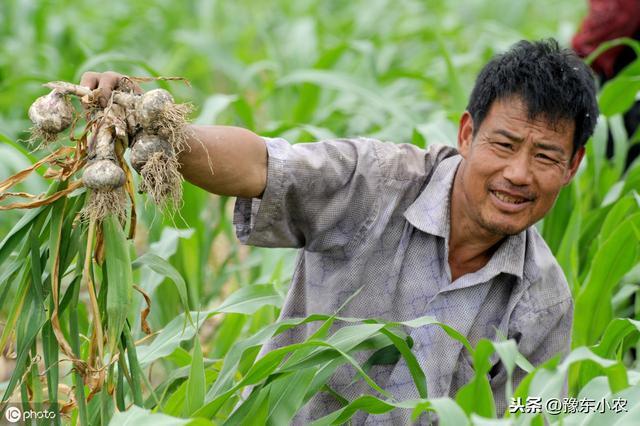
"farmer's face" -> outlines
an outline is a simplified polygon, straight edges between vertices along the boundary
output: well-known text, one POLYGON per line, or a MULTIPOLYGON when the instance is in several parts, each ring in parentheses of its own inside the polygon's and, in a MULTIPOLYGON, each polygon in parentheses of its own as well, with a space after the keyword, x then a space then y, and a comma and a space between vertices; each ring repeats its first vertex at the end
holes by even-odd
POLYGON ((575 174, 584 154, 584 148, 579 149, 572 158, 574 126, 573 122, 562 122, 553 127, 542 119, 529 120, 525 106, 516 96, 500 101, 495 101, 474 138, 472 117, 466 111, 461 119, 458 140, 459 149, 463 159, 456 178, 462 201, 461 205, 465 215, 476 226, 490 235, 503 236, 516 234, 540 220, 552 206, 561 188, 568 183, 575 174))

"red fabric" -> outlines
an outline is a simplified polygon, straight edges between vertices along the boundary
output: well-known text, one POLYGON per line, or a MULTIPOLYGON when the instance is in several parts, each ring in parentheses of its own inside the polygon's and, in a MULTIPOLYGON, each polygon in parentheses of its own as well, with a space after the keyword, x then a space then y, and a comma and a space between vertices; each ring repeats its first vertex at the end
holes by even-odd
MULTIPOLYGON (((640 0, 589 0, 589 13, 583 22, 579 31, 572 40, 573 48, 580 56, 585 57, 592 52, 603 42, 621 37, 632 37, 640 27, 640 0)), ((620 46, 609 50, 598 56, 592 64, 594 70, 608 77, 612 77, 614 70, 614 64, 617 57, 625 46, 620 46)))

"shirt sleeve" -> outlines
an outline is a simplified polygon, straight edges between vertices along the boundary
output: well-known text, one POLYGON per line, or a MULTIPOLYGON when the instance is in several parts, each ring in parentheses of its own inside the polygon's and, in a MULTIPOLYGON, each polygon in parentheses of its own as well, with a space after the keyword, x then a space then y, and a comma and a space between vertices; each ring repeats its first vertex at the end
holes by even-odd
POLYGON ((371 224, 379 203, 380 174, 375 145, 382 142, 369 139, 343 139, 291 145, 282 138, 264 138, 267 147, 268 157, 266 189, 261 199, 238 198, 235 205, 234 222, 237 237, 244 244, 267 247, 304 247, 309 251, 323 251, 345 247, 357 241, 371 224))

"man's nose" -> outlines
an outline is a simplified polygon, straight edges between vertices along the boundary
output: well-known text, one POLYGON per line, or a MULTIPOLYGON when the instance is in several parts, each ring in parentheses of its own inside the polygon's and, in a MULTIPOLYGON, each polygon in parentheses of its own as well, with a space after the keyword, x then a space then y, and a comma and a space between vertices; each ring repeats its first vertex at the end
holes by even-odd
POLYGON ((521 150, 510 158, 503 172, 503 176, 514 185, 523 186, 529 185, 532 181, 531 165, 530 156, 523 150, 521 150))

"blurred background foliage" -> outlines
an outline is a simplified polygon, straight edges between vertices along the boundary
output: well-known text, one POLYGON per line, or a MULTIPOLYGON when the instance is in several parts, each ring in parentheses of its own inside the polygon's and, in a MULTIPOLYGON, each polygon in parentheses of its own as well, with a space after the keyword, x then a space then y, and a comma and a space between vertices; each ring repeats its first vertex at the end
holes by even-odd
MULTIPOLYGON (((30 125, 26 111, 33 100, 46 92, 40 85, 50 80, 78 81, 83 72, 113 70, 136 76, 185 76, 192 86, 162 83, 181 101, 195 104, 194 122, 245 126, 265 136, 281 135, 293 142, 317 140, 330 137, 365 135, 398 142, 455 144, 456 121, 463 110, 476 73, 487 59, 519 39, 555 36, 566 44, 586 9, 584 2, 529 1, 374 1, 230 1, 192 0, 120 1, 8 0, 0 3, 0 130, 6 142, 0 148, 0 180, 7 177, 43 154, 24 144, 30 125)), ((204 306, 216 297, 230 277, 242 270, 253 272, 250 281, 269 278, 273 265, 286 264, 281 280, 291 271, 292 252, 253 250, 240 263, 231 223, 232 200, 210 195, 187 184, 181 220, 167 221, 150 206, 144 213, 137 245, 140 252, 161 239, 164 226, 195 230, 179 239, 173 261, 186 279, 193 307, 204 306)), ((4 211, 0 216, 0 236, 7 233, 21 213, 4 211)), ((177 313, 177 304, 165 310, 163 302, 152 311, 163 324, 177 313)), ((45 190, 47 182, 34 176, 21 188, 36 194, 45 190)), ((177 300, 168 293, 163 300, 177 300)))

